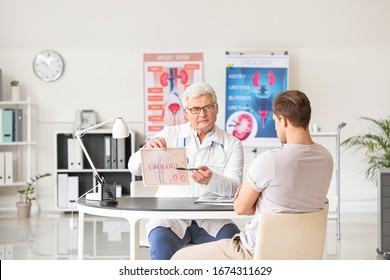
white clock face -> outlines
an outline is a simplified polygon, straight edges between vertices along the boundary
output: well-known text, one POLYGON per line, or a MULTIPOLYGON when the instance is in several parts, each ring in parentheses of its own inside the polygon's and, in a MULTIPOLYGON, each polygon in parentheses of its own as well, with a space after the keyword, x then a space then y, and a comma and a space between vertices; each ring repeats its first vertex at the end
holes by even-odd
POLYGON ((48 82, 57 80, 62 74, 64 70, 64 62, 60 54, 55 51, 51 50, 43 50, 37 54, 34 60, 33 64, 33 68, 34 72, 37 76, 39 78, 44 81, 48 82))

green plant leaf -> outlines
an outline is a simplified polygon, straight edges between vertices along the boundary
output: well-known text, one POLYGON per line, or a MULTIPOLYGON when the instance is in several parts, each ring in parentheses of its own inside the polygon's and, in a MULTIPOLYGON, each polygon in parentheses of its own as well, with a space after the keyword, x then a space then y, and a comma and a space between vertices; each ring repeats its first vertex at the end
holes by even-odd
POLYGON ((360 117, 369 123, 368 132, 358 135, 350 137, 343 141, 341 145, 348 149, 362 150, 364 151, 365 159, 368 163, 368 167, 365 173, 366 178, 371 182, 375 182, 379 168, 390 168, 390 117, 383 119, 375 119, 368 117, 360 117))
POLYGON ((35 186, 37 181, 41 179, 52 175, 49 173, 44 173, 42 174, 37 175, 34 177, 30 178, 30 181, 26 182, 27 186, 25 189, 17 190, 23 197, 23 201, 27 203, 32 201, 37 199, 36 198, 34 195, 35 193, 35 186))

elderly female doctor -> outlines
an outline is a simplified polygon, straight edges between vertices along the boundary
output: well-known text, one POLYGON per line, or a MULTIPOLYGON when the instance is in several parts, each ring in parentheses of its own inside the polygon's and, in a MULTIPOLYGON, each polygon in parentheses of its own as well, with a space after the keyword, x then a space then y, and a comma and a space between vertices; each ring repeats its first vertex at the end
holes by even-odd
MULTIPOLYGON (((243 165, 244 161, 242 145, 240 141, 220 128, 215 124, 218 112, 217 98, 215 92, 211 86, 205 83, 197 83, 190 86, 184 91, 182 99, 185 117, 190 121, 184 124, 166 127, 155 135, 144 147, 165 149, 169 147, 185 147, 189 167, 196 167, 199 169, 192 172, 189 186, 160 186, 157 196, 233 196, 242 181, 243 165)), ((151 258, 155 260, 170 259, 173 254, 187 244, 192 243, 200 244, 225 238, 230 238, 240 231, 231 220, 182 220, 174 219, 168 220, 152 219, 146 225, 151 251, 151 258)), ((140 150, 129 158, 129 171, 136 175, 142 175, 140 150)))

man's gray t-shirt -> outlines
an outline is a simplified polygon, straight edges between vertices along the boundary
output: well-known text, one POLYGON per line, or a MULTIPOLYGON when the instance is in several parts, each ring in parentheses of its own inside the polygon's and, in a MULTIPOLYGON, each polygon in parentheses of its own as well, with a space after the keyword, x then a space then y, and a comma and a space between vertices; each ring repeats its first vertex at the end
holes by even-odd
POLYGON ((247 223, 245 227, 245 231, 240 233, 240 238, 244 247, 252 253, 254 252, 258 224, 260 213, 269 212, 284 212, 289 213, 310 212, 319 211, 327 206, 327 194, 332 176, 333 168, 333 160, 329 151, 319 144, 315 143, 311 145, 289 144, 277 149, 267 151, 259 155, 254 161, 247 172, 246 179, 254 190, 261 193, 256 205, 256 209, 252 220, 247 223))

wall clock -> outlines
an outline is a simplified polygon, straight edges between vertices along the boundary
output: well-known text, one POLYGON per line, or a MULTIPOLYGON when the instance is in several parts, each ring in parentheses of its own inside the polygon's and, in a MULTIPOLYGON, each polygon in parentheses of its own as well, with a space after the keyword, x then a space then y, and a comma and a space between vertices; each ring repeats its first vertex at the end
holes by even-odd
POLYGON ((46 82, 54 81, 61 77, 63 73, 64 69, 64 61, 61 55, 57 52, 53 50, 43 50, 38 53, 35 57, 33 63, 33 70, 37 77, 46 82))

